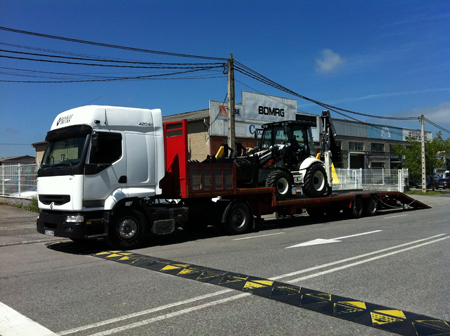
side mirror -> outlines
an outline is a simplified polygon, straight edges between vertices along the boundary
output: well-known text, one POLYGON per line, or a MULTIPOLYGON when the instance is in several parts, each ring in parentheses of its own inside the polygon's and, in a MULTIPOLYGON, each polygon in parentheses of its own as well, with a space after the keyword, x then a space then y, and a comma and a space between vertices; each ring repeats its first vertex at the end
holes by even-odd
POLYGON ((99 151, 99 147, 98 134, 94 132, 92 135, 92 149, 97 152, 99 151))

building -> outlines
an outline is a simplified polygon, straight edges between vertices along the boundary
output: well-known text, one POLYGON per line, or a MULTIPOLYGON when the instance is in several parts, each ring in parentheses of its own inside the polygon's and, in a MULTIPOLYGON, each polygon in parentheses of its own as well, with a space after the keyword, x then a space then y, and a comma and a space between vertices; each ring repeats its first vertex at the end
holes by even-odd
POLYGON ((48 143, 47 141, 40 141, 42 142, 37 142, 32 144, 32 145, 35 149, 36 153, 36 162, 40 164, 42 161, 43 156, 48 143))
POLYGON ((0 165, 20 164, 29 164, 36 163, 36 158, 28 155, 23 155, 25 156, 21 156, 2 158, 0 160, 0 165))
MULTIPOLYGON (((399 143, 406 143, 406 137, 420 138, 420 130, 354 121, 345 119, 332 118, 337 134, 337 141, 341 148, 341 162, 334 162, 337 168, 366 169, 384 168, 389 169, 396 169, 400 161, 393 151, 393 145, 399 143)), ((241 142, 245 148, 253 148, 259 140, 255 135, 264 123, 288 120, 296 120, 300 114, 297 110, 297 100, 293 99, 242 91, 242 103, 236 104, 235 111, 236 127, 236 140, 241 142)), ((190 159, 202 161, 209 155, 214 155, 223 143, 227 141, 228 129, 228 108, 227 103, 210 100, 208 109, 162 117, 164 122, 188 119, 188 139, 190 159)), ((318 127, 312 128, 316 151, 320 152, 320 117, 315 115, 318 127)), ((426 139, 432 139, 432 132, 426 132, 426 139)))

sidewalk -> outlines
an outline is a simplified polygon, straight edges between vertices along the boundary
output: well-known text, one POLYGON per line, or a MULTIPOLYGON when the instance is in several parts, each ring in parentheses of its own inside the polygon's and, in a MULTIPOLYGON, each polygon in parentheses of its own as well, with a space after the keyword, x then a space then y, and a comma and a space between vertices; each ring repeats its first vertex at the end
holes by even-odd
POLYGON ((36 229, 36 219, 38 214, 33 212, 7 205, 0 204, 0 247, 4 246, 34 243, 67 240, 64 238, 46 236, 37 232, 36 229))

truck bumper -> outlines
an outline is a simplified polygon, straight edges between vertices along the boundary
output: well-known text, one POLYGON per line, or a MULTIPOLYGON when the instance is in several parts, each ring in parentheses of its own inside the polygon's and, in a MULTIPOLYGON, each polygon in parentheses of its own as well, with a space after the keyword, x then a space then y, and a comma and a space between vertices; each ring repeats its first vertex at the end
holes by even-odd
POLYGON ((87 213, 59 212, 41 211, 37 220, 37 231, 40 233, 52 236, 69 238, 74 239, 82 239, 97 238, 106 236, 105 226, 103 218, 103 212, 87 213), (67 216, 72 216, 74 215, 80 215, 84 217, 84 222, 66 222, 67 216))

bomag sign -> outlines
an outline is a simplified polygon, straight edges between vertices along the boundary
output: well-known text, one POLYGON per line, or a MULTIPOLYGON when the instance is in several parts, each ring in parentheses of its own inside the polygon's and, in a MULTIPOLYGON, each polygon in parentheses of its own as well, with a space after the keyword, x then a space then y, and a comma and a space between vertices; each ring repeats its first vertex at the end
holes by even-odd
POLYGON ((295 115, 297 111, 297 101, 294 99, 272 96, 255 93, 252 92, 242 91, 242 104, 244 108, 244 121, 254 122, 257 121, 262 123, 277 122, 287 120, 295 120, 295 115))
POLYGON ((259 106, 258 109, 258 113, 262 115, 267 115, 283 117, 285 116, 284 111, 284 109, 267 107, 268 106, 259 106))

